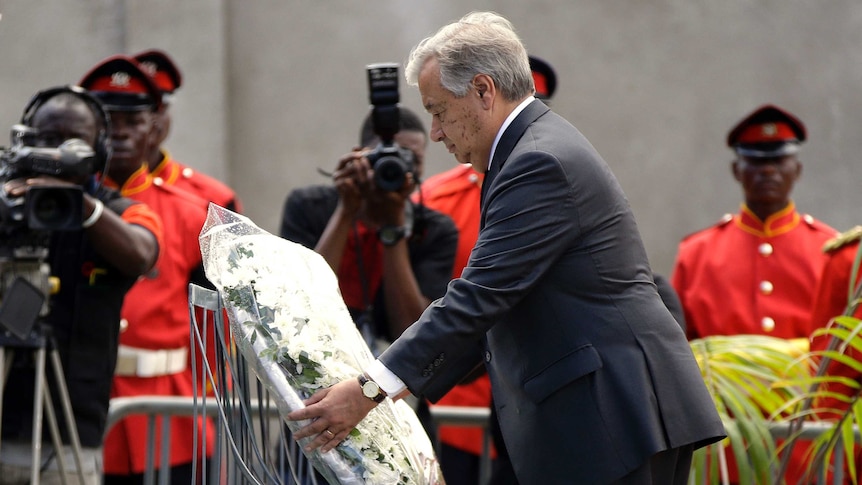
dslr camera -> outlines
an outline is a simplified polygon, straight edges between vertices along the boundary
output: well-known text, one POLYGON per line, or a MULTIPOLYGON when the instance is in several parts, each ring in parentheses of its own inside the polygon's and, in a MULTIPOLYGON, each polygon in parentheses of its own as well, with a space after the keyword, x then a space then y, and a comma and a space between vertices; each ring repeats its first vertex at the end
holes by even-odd
MULTIPOLYGON (((6 241, 11 241, 10 236, 35 231, 56 231, 81 229, 83 206, 83 189, 78 186, 45 186, 28 188, 24 196, 11 197, 0 187, 0 235, 6 236, 6 241)), ((0 150, 0 186, 10 180, 46 175, 62 178, 85 177, 93 173, 95 161, 94 149, 81 139, 69 139, 56 148, 35 147, 17 143, 12 148, 0 150)))
POLYGON ((398 75, 398 65, 394 63, 378 63, 367 65, 367 71, 370 101, 372 106, 371 119, 374 133, 382 140, 373 151, 366 155, 374 172, 374 184, 383 191, 397 192, 403 187, 408 173, 415 173, 415 164, 413 152, 396 144, 393 139, 400 129, 398 75))

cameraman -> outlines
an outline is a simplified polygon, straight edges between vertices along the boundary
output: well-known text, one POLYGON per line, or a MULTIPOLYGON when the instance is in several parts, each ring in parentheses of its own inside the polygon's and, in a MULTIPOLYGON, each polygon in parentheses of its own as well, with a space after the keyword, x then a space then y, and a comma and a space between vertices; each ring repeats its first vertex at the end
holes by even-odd
MULTIPOLYGON (((86 176, 51 176, 31 172, 5 182, 2 188, 9 198, 24 197, 29 188, 41 186, 80 186, 83 190, 83 216, 80 230, 51 232, 48 259, 52 275, 60 280, 59 290, 50 296, 50 312, 44 320, 52 334, 62 363, 77 429, 83 449, 82 464, 85 481, 89 484, 100 484, 102 467, 102 444, 118 345, 120 310, 126 293, 139 276, 150 270, 157 260, 162 233, 161 219, 147 206, 120 196, 118 192, 100 185, 99 178, 109 160, 109 121, 99 103, 78 87, 59 87, 40 92, 29 102, 22 119, 25 144, 37 147, 56 147, 67 140, 78 138, 94 148, 95 155, 94 172, 86 176)), ((31 352, 16 352, 6 389, 3 402, 0 483, 28 483, 31 473, 33 394, 35 371, 31 352)), ((62 479, 49 435, 45 432, 42 446, 41 483, 60 483, 62 479)), ((77 471, 70 447, 65 447, 66 480, 77 481, 77 471)), ((69 442, 57 392, 52 389, 53 402, 65 443, 69 442)), ((47 383, 56 381, 47 369, 47 383)))

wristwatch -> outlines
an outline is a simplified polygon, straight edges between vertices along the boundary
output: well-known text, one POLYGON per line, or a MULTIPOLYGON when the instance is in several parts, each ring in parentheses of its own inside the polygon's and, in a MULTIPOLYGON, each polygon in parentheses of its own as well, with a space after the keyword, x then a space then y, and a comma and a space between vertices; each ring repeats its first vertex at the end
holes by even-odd
POLYGON ((378 238, 384 246, 393 246, 406 236, 406 231, 403 226, 385 225, 378 230, 378 238))
POLYGON ((376 403, 382 402, 387 396, 387 395, 376 382, 368 378, 363 374, 359 374, 358 379, 363 395, 376 403))

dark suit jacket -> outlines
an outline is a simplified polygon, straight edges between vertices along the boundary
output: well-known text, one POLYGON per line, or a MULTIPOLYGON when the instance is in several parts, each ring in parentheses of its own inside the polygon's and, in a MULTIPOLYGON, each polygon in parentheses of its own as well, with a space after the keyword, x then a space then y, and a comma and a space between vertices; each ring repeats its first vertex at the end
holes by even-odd
POLYGON ((501 138, 483 185, 482 228, 463 276, 450 282, 446 295, 433 303, 413 325, 379 359, 416 393, 436 401, 468 370, 483 358, 489 374, 502 432, 519 481, 524 484, 576 483, 603 484, 624 476, 658 451, 690 444, 700 447, 724 437, 724 430, 683 332, 659 297, 633 215, 620 186, 607 165, 580 132, 537 100, 520 113, 501 138))

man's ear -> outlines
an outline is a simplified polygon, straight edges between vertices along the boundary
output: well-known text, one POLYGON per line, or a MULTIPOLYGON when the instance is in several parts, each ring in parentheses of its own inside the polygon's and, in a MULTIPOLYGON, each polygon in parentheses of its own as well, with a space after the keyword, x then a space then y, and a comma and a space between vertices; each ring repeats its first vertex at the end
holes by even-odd
POLYGON ((478 96, 483 102, 488 102, 495 96, 496 92, 495 86, 492 79, 487 74, 477 74, 472 81, 472 85, 475 89, 478 96))
POLYGON ((740 163, 741 163, 739 159, 738 158, 733 160, 732 160, 730 165, 731 167, 731 171, 733 175, 736 180, 741 182, 741 177, 740 170, 741 172, 740 163))

